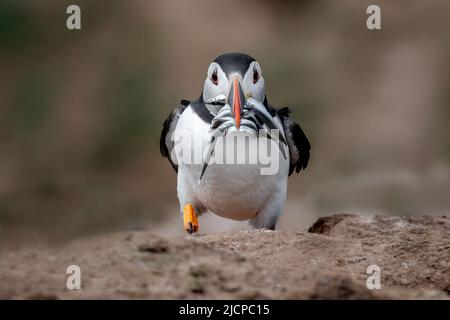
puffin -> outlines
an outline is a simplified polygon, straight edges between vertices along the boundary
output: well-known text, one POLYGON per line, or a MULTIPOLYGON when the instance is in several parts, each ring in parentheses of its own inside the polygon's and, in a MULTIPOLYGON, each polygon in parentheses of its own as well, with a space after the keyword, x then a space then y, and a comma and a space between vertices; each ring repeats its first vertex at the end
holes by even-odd
POLYGON ((172 111, 164 122, 160 138, 160 149, 162 156, 167 158, 177 174, 177 192, 184 229, 189 233, 199 232, 199 215, 208 212, 230 219, 241 221, 248 220, 252 227, 274 230, 285 205, 287 192, 288 178, 294 171, 298 173, 307 167, 310 157, 311 144, 299 124, 292 119, 290 109, 286 107, 275 107, 268 102, 261 65, 250 55, 243 53, 226 53, 215 58, 209 65, 201 94, 196 100, 181 100, 180 104, 172 111))

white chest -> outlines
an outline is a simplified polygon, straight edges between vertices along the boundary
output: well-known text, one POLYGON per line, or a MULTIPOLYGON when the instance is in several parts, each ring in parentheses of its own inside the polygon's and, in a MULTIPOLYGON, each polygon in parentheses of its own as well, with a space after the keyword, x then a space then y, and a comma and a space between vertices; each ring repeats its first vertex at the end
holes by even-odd
POLYGON ((287 183, 289 162, 281 156, 277 142, 253 135, 238 133, 232 133, 217 141, 213 155, 202 179, 199 181, 207 149, 211 139, 208 124, 200 120, 192 110, 188 107, 180 118, 175 131, 175 150, 179 167, 178 174, 178 184, 179 196, 195 199, 206 209, 224 217, 239 220, 245 220, 253 218, 269 197, 282 185, 287 183))

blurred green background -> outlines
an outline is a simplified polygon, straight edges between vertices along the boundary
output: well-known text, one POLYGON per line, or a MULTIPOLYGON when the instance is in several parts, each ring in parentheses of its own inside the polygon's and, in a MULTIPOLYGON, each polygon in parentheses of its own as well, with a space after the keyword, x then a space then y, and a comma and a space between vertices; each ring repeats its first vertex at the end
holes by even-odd
MULTIPOLYGON (((168 162, 159 155, 159 135, 163 121, 180 99, 195 99, 200 93, 208 65, 214 57, 224 52, 239 51, 249 53, 261 63, 269 101, 277 106, 288 106, 294 110, 293 116, 302 126, 312 143, 312 159, 306 172, 291 177, 287 204, 279 228, 304 229, 320 216, 343 212, 366 214, 450 214, 450 2, 445 0, 389 1, 238 1, 162 0, 70 1, 52 0, 36 1, 0 0, 0 236, 3 245, 57 243, 82 236, 127 229, 145 229, 164 234, 182 234, 176 195, 176 176, 168 162), (369 31, 366 27, 366 7, 371 4, 380 4, 382 12, 382 31, 369 31), (78 3, 82 12, 82 31, 69 31, 66 27, 66 7, 78 3)), ((204 233, 243 227, 206 216, 204 233)))

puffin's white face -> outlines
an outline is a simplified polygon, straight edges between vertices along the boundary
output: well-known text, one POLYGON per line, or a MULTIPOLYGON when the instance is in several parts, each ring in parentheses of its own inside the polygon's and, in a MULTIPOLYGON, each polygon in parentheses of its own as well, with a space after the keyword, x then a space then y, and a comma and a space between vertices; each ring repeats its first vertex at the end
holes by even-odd
POLYGON ((235 80, 238 80, 241 84, 246 98, 251 97, 263 103, 265 96, 265 84, 259 63, 253 60, 243 75, 238 72, 233 72, 229 74, 225 73, 217 62, 212 62, 209 67, 207 73, 203 91, 203 98, 205 102, 220 95, 227 96, 235 80))

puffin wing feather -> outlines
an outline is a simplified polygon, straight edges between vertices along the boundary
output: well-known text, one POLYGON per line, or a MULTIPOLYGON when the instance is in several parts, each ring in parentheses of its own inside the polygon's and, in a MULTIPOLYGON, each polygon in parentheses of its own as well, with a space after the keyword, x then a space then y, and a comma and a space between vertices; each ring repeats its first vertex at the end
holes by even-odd
POLYGON ((171 158, 173 147, 174 149, 174 143, 172 139, 172 136, 177 124, 179 118, 184 111, 191 103, 187 100, 181 100, 180 104, 169 114, 168 118, 164 121, 162 130, 160 138, 160 151, 162 156, 168 158, 172 166, 177 173, 178 169, 178 166, 175 161, 171 158))
POLYGON ((277 114, 281 120, 284 130, 289 148, 290 158, 290 166, 289 175, 291 175, 295 169, 297 173, 301 170, 306 169, 310 158, 310 154, 311 146, 309 141, 305 134, 301 128, 298 123, 294 122, 290 117, 291 110, 285 107, 277 110, 277 114))

